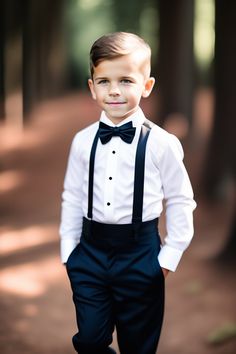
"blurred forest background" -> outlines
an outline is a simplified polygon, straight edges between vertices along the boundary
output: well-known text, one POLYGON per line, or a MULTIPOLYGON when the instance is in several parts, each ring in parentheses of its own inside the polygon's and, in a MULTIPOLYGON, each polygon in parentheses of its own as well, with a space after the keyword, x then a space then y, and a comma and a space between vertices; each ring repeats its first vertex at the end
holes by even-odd
MULTIPOLYGON (((142 107, 149 118, 180 138, 185 150, 185 161, 192 183, 198 205, 195 215, 195 237, 176 273, 167 278, 166 316, 159 350, 159 354, 236 354, 236 293, 235 274, 236 252, 236 81, 236 2, 232 0, 128 0, 64 0, 50 1, 23 0, 1 0, 0 5, 0 224, 0 311, 1 315, 0 354, 72 354, 71 336, 76 328, 69 284, 63 267, 60 263, 58 227, 60 219, 60 205, 63 180, 71 141, 75 133, 99 117, 99 112, 87 89, 89 51, 93 42, 104 33, 115 31, 130 31, 143 36, 152 47, 152 73, 157 82, 151 97, 142 102, 142 107)), ((165 229, 164 219, 161 224, 162 235, 165 229)), ((113 347, 117 349, 115 333, 113 347)))

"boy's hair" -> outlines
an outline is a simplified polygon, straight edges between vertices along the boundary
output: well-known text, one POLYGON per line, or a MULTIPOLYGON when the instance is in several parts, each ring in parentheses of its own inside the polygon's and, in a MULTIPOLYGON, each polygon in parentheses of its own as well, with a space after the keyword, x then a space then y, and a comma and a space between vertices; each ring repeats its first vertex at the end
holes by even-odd
POLYGON ((115 33, 110 33, 99 38, 95 41, 91 48, 90 53, 90 69, 91 77, 93 77, 94 72, 94 68, 101 62, 105 60, 110 60, 126 55, 133 53, 135 51, 142 50, 145 54, 146 59, 150 61, 151 55, 151 51, 150 47, 142 38, 135 34, 126 32, 113 32, 115 33))

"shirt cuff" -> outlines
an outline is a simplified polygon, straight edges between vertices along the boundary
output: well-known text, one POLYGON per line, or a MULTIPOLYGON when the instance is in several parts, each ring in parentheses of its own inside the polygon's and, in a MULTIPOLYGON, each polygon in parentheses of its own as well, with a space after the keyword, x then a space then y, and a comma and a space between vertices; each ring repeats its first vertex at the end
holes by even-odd
POLYGON ((77 246, 78 242, 77 240, 71 239, 67 239, 65 240, 61 240, 61 259, 62 263, 66 263, 69 257, 69 256, 75 247, 77 246))
POLYGON ((183 251, 171 247, 167 245, 164 245, 161 249, 158 256, 158 260, 160 264, 160 266, 174 272, 176 269, 178 265, 183 254, 183 251))

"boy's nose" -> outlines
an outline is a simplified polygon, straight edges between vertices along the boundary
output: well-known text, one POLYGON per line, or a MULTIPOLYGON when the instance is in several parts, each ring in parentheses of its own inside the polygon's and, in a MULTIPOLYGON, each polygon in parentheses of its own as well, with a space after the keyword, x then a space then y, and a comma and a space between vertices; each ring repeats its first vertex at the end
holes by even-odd
POLYGON ((114 84, 113 83, 110 87, 109 91, 109 95, 114 96, 120 95, 120 91, 118 85, 114 84))

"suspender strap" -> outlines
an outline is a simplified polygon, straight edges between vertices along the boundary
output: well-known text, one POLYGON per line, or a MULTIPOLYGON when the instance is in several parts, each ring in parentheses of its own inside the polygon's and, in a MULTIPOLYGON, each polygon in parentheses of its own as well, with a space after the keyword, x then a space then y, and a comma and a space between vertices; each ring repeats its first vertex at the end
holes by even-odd
POLYGON ((98 141, 99 135, 99 130, 98 130, 95 136, 92 147, 90 155, 89 172, 88 192, 88 208, 87 217, 92 220, 93 199, 93 191, 94 173, 94 167, 95 155, 98 141))
POLYGON ((145 165, 145 161, 146 145, 147 141, 150 131, 150 127, 146 125, 142 125, 138 144, 136 153, 135 166, 134 188, 133 205, 133 211, 132 222, 134 225, 135 229, 138 229, 141 222, 142 222, 143 200, 144 185, 145 165))
MULTIPOLYGON (((144 185, 145 161, 146 144, 151 129, 154 124, 147 119, 142 126, 141 129, 137 148, 136 152, 135 165, 134 190, 133 205, 133 210, 132 223, 135 224, 135 229, 138 229, 140 224, 142 221, 143 197, 144 185)), ((92 147, 90 155, 89 171, 88 192, 88 208, 87 217, 92 220, 93 198, 93 193, 94 171, 94 166, 96 150, 99 137, 99 129, 95 136, 92 147)))

